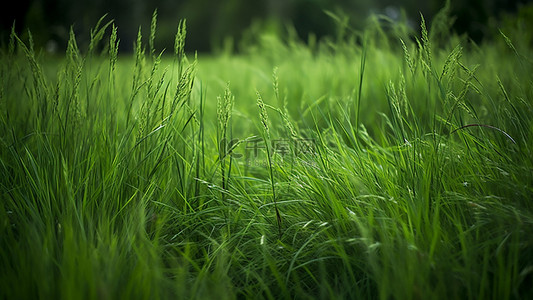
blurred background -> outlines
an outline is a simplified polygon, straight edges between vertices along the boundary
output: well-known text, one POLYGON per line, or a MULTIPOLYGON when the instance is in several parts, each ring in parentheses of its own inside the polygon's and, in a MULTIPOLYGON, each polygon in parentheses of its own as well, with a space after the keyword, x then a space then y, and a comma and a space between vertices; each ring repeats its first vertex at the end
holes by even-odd
MULTIPOLYGON (((144 36, 149 36, 151 14, 158 8, 158 27, 156 45, 158 49, 172 49, 177 25, 180 19, 187 19, 187 36, 186 47, 188 51, 211 52, 224 47, 239 48, 239 43, 252 38, 255 33, 265 31, 280 33, 291 27, 303 41, 307 41, 311 33, 316 38, 335 35, 336 23, 325 11, 330 11, 337 15, 349 17, 349 25, 355 29, 360 29, 364 26, 366 17, 372 13, 384 14, 393 20, 403 20, 418 27, 421 12, 428 21, 444 6, 445 0, 405 0, 401 1, 385 0, 236 0, 86 0, 19 0, 11 3, 15 7, 2 9, 0 38, 3 45, 7 43, 13 22, 19 36, 27 37, 27 30, 31 30, 36 47, 41 47, 50 52, 64 52, 71 24, 82 49, 89 39, 91 29, 104 14, 108 14, 106 20, 114 19, 118 29, 121 52, 131 51, 140 25, 144 36)), ((503 13, 512 13, 531 0, 473 0, 469 1, 451 1, 452 13, 456 18, 453 29, 458 33, 467 33, 474 41, 481 41, 487 33, 489 22, 503 13)))

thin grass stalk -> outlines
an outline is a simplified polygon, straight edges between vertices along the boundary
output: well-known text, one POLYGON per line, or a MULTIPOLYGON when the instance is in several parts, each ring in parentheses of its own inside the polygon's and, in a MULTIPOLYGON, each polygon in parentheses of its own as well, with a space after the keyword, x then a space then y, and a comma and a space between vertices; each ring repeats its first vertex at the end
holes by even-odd
MULTIPOLYGON (((357 137, 359 132, 360 112, 362 94, 364 74, 365 70, 367 50, 368 44, 368 36, 365 31, 363 39, 362 52, 360 62, 359 74, 358 91, 356 102, 355 131, 355 136, 357 137)), ((358 138, 356 139, 356 144, 359 145, 358 138)))
POLYGON ((262 97, 259 92, 256 92, 257 96, 257 105, 259 106, 261 122, 263 126, 263 139, 265 143, 265 147, 267 156, 270 184, 276 216, 276 219, 278 227, 279 239, 282 235, 281 226, 282 220, 277 204, 277 197, 275 183, 273 166, 271 158, 271 154, 270 143, 271 140, 269 127, 268 122, 268 115, 266 109, 265 103, 263 101, 262 97))

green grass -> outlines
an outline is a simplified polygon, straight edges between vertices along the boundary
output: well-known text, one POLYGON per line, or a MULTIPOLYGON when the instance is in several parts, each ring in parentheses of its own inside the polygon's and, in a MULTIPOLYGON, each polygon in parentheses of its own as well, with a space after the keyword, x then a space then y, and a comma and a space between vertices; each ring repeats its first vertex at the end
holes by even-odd
POLYGON ((288 299, 296 298, 439 299, 512 299, 533 297, 533 90, 531 37, 509 24, 494 33, 490 42, 476 45, 466 37, 448 34, 449 19, 444 11, 428 30, 424 21, 418 29, 373 18, 364 33, 355 32, 308 45, 293 38, 283 39, 265 34, 239 55, 196 56, 184 54, 186 22, 179 22, 174 49, 155 50, 156 12, 147 43, 140 30, 133 55, 119 55, 115 25, 100 21, 92 32, 90 48, 79 50, 73 33, 64 57, 54 58, 33 49, 31 40, 23 42, 13 34, 10 45, 1 51, 0 130, 0 297, 8 299, 94 299, 139 298, 226 299, 245 298, 288 299))

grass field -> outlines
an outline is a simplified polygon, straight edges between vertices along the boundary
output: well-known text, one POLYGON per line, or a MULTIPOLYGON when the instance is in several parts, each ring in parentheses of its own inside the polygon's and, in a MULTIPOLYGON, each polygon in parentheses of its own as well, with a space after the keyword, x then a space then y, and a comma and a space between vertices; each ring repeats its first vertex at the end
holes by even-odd
POLYGON ((509 20, 485 42, 478 44, 449 32, 450 20, 444 11, 432 23, 413 28, 374 17, 363 33, 340 26, 338 37, 304 44, 290 35, 284 39, 265 33, 238 55, 227 52, 209 56, 183 53, 187 24, 179 22, 174 49, 154 49, 155 25, 137 40, 134 54, 118 54, 116 27, 104 20, 95 26, 90 45, 79 50, 73 33, 65 54, 57 58, 33 49, 31 39, 23 41, 15 35, 1 54, 0 131, 0 299, 170 299, 304 299, 308 298, 397 299, 522 299, 533 297, 533 118, 532 33, 520 27, 524 19, 509 20))

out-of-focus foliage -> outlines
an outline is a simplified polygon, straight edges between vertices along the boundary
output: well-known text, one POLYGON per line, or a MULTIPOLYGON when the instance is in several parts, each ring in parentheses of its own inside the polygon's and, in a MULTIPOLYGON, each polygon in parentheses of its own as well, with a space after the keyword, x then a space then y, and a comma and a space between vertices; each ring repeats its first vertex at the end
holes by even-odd
MULTIPOLYGON (((394 20, 407 16, 413 24, 420 24, 420 12, 431 22, 430 18, 444 6, 445 0, 406 0, 402 1, 382 0, 375 1, 365 0, 352 1, 346 0, 262 0, 255 1, 239 0, 214 1, 210 0, 80 0, 76 1, 60 0, 17 0, 17 7, 3 10, 2 22, 0 36, 2 43, 6 43, 14 20, 16 20, 17 33, 22 36, 27 35, 27 28, 31 29, 36 46, 44 47, 51 52, 63 50, 66 46, 70 24, 74 24, 74 30, 82 44, 91 38, 84 34, 105 12, 117 25, 122 51, 131 51, 140 23, 144 32, 148 33, 152 12, 157 8, 159 17, 158 32, 156 44, 161 48, 171 49, 177 20, 186 18, 189 25, 188 50, 209 51, 231 46, 237 46, 243 37, 249 39, 250 29, 264 28, 268 29, 277 28, 277 32, 285 30, 287 26, 294 29, 302 40, 308 40, 310 35, 315 37, 334 36, 338 25, 326 12, 348 16, 351 28, 362 29, 368 15, 373 13, 382 14, 394 20)), ((451 1, 451 14, 455 16, 454 30, 460 33, 466 32, 475 40, 480 40, 487 35, 491 18, 500 16, 501 12, 518 10, 521 5, 529 0, 475 0, 471 1, 451 1)))

